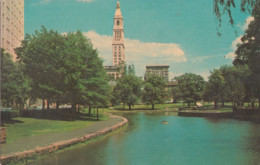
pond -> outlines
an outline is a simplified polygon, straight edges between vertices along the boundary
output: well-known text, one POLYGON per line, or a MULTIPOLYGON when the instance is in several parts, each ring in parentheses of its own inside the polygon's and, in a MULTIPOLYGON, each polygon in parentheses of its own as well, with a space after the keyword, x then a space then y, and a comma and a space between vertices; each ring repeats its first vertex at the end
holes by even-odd
POLYGON ((42 165, 50 164, 55 165, 109 165, 195 165, 257 165, 260 161, 260 124, 251 122, 228 119, 199 118, 193 117, 180 117, 173 113, 146 113, 140 112, 138 113, 127 113, 121 114, 129 119, 129 125, 123 128, 119 131, 103 138, 77 148, 51 155, 35 161, 31 164, 42 165), (162 124, 161 121, 167 121, 169 124, 162 124))

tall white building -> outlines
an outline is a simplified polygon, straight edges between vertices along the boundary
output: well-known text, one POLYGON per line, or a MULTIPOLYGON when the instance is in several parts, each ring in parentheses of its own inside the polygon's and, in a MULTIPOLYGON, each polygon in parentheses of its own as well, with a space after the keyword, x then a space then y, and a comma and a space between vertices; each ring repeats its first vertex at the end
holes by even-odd
POLYGON ((113 62, 113 66, 119 66, 120 64, 121 63, 125 61, 125 56, 124 49, 125 51, 124 40, 124 36, 123 21, 123 17, 120 8, 120 3, 121 2, 117 1, 116 12, 115 10, 114 20, 113 35, 112 50, 113 62))
POLYGON ((24 0, 0 0, 0 47, 5 49, 5 51, 11 54, 14 60, 16 59, 16 55, 14 50, 15 48, 20 46, 21 42, 24 38, 24 0))
POLYGON ((111 66, 104 66, 104 68, 111 79, 116 79, 120 77, 121 77, 124 68, 125 56, 124 35, 123 21, 123 17, 120 8, 120 4, 118 0, 117 2, 116 9, 114 17, 113 37, 112 46, 112 51, 113 65, 111 66))

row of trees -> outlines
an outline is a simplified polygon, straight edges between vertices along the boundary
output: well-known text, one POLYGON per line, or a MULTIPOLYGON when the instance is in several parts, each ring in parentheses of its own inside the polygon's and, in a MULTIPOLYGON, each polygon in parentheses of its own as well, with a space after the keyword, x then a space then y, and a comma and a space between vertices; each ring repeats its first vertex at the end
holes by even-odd
MULTIPOLYGON (((187 102, 195 102, 201 99, 209 101, 214 101, 217 109, 218 101, 223 103, 226 101, 232 102, 234 106, 239 106, 246 102, 251 102, 251 107, 254 107, 254 103, 258 100, 259 103, 260 99, 260 0, 242 0, 237 2, 238 4, 240 1, 240 6, 243 13, 247 10, 251 13, 254 20, 250 22, 248 28, 245 32, 241 39, 242 43, 237 45, 237 49, 235 52, 236 56, 233 62, 233 66, 223 66, 219 69, 216 69, 212 71, 210 76, 208 82, 202 82, 200 75, 186 74, 175 78, 179 84, 173 91, 173 97, 178 99, 182 99, 187 102), (200 87, 204 86, 203 89, 200 87)), ((231 8, 236 6, 236 1, 232 0, 214 0, 214 11, 221 24, 221 14, 220 10, 221 8, 229 14, 230 22, 233 26, 234 21, 231 14, 231 8)))
POLYGON ((109 79, 106 74, 103 68, 102 61, 98 56, 97 52, 93 47, 89 39, 85 38, 81 32, 71 33, 62 35, 56 31, 48 30, 43 26, 40 30, 31 35, 27 35, 23 41, 21 47, 16 48, 17 61, 13 62, 10 55, 5 53, 2 48, 1 65, 1 69, 2 77, 1 81, 2 89, 2 102, 4 107, 16 106, 23 108, 26 100, 31 100, 42 99, 42 109, 46 108, 45 102, 47 101, 47 109, 50 109, 50 103, 56 103, 57 110, 60 104, 71 104, 74 110, 77 105, 84 105, 89 107, 89 111, 91 111, 91 107, 108 106, 110 101, 114 104, 118 104, 123 103, 123 108, 126 104, 131 110, 131 106, 137 103, 141 100, 147 104, 151 104, 153 109, 155 103, 162 103, 166 97, 165 86, 165 81, 161 77, 154 75, 149 75, 144 82, 135 75, 134 64, 127 67, 124 63, 125 68, 121 78, 116 81, 116 84, 112 90, 108 84, 109 79))
POLYGON ((20 101, 23 106, 26 99, 34 100, 35 99, 42 99, 43 110, 45 107, 45 100, 47 100, 47 106, 48 110, 50 102, 56 102, 57 109, 61 103, 70 103, 75 110, 76 105, 98 106, 102 105, 103 106, 108 104, 109 93, 109 89, 104 70, 102 64, 102 60, 98 57, 98 53, 93 47, 90 40, 84 37, 80 31, 63 35, 53 30, 48 31, 45 27, 42 27, 40 31, 35 31, 35 33, 31 35, 27 35, 23 41, 21 46, 15 50, 17 55, 17 62, 12 62, 8 54, 4 53, 1 59, 2 64, 1 67, 2 77, 1 81, 2 87, 2 101, 4 106, 17 105, 20 101))
POLYGON ((178 81, 178 86, 174 87, 171 93, 173 97, 178 100, 182 100, 188 103, 188 106, 190 106, 190 103, 195 103, 200 100, 209 101, 214 101, 215 108, 218 108, 218 103, 231 102, 233 106, 241 106, 245 102, 251 102, 251 106, 254 107, 254 102, 256 101, 254 93, 252 87, 249 83, 250 83, 249 79, 251 75, 248 66, 242 66, 239 67, 235 66, 228 66, 226 65, 212 71, 208 81, 204 81, 202 77, 198 75, 191 73, 187 73, 183 75, 174 78, 178 81))
POLYGON ((134 66, 132 65, 128 67, 128 68, 124 73, 122 77, 116 81, 116 84, 113 88, 111 100, 111 103, 114 105, 122 103, 123 104, 123 108, 124 110, 126 104, 129 108, 131 111, 131 107, 141 101, 144 103, 152 105, 152 109, 154 109, 154 105, 158 103, 164 103, 165 99, 167 98, 167 94, 165 89, 166 85, 166 83, 163 78, 157 75, 153 74, 147 75, 145 81, 143 82, 141 78, 137 77, 135 74, 134 66))

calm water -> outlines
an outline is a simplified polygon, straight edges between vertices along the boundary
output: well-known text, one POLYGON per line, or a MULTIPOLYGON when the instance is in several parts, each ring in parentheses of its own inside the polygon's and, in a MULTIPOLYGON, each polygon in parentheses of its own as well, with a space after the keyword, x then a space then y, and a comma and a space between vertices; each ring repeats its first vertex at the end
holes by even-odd
POLYGON ((260 124, 250 122, 227 119, 193 118, 194 117, 179 117, 172 113, 132 113, 123 115, 129 119, 129 126, 120 131, 100 140, 81 147, 60 153, 54 154, 34 162, 31 164, 44 165, 48 164, 53 165, 260 165, 260 124), (167 125, 161 124, 162 119, 168 121, 167 125))

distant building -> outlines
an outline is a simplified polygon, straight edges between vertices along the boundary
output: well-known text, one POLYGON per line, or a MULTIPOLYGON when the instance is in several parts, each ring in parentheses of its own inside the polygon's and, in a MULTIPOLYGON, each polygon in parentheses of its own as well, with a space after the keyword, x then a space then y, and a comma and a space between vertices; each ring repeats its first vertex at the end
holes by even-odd
POLYGON ((155 74, 160 76, 164 78, 164 80, 168 82, 169 81, 169 77, 168 73, 169 65, 161 64, 150 64, 146 66, 145 78, 148 74, 155 74))
POLYGON ((24 0, 0 0, 0 47, 5 49, 6 52, 11 54, 14 60, 16 59, 16 55, 14 50, 15 48, 20 46, 21 42, 24 38, 24 0))
POLYGON ((116 79, 120 77, 119 72, 120 74, 120 68, 116 66, 104 66, 105 71, 106 69, 107 74, 111 80, 114 79, 116 79))
POLYGON ((116 79, 120 77, 122 72, 120 69, 125 67, 121 65, 124 65, 125 59, 125 54, 124 37, 123 18, 120 8, 120 4, 118 0, 114 17, 113 38, 112 45, 112 51, 113 65, 111 66, 104 66, 104 68, 109 76, 113 79, 116 79))

